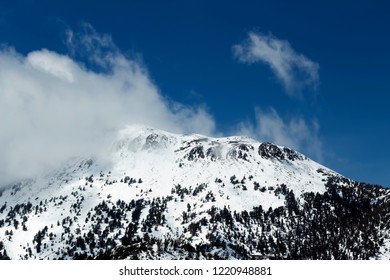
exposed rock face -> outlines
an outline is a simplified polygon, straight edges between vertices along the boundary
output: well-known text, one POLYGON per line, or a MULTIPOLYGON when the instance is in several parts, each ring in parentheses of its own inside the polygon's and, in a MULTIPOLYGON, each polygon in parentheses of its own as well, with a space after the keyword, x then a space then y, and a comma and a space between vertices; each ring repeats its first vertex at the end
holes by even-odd
POLYGON ((285 147, 281 148, 276 145, 267 142, 263 142, 265 143, 260 144, 258 151, 259 155, 263 158, 265 159, 269 159, 273 158, 279 160, 288 160, 292 161, 297 160, 303 160, 305 156, 303 156, 297 152, 289 148, 285 147))

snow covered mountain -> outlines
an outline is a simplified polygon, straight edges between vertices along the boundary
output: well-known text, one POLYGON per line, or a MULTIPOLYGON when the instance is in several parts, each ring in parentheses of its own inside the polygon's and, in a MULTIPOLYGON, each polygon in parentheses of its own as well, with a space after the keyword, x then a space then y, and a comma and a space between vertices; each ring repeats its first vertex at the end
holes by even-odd
POLYGON ((71 159, 64 167, 37 178, 22 181, 0 188, 0 259, 126 259, 300 259, 390 259, 390 190, 381 187, 357 182, 346 178, 291 149, 267 143, 261 143, 246 137, 211 138, 200 135, 179 135, 141 126, 131 126, 121 132, 112 147, 109 160, 101 161, 95 157, 71 159))

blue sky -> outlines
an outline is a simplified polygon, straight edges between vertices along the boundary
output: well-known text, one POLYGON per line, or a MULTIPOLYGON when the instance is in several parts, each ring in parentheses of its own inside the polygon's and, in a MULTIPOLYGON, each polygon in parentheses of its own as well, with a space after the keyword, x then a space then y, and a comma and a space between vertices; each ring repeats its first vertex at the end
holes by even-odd
MULTIPOLYGON (((90 71, 106 74, 107 68, 91 59, 92 54, 101 53, 104 48, 140 65, 147 73, 147 79, 165 101, 164 108, 171 114, 177 104, 187 113, 189 124, 195 131, 218 135, 244 133, 256 138, 291 146, 340 173, 356 180, 390 186, 389 167, 390 149, 388 145, 390 89, 390 19, 388 15, 390 4, 385 1, 155 1, 64 1, 54 4, 50 1, 4 1, 0 0, 0 43, 3 49, 12 47, 19 57, 26 58, 33 52, 45 49, 52 53, 65 56, 90 71), (75 41, 88 34, 99 36, 97 51, 83 47, 75 41), (202 131, 195 123, 203 118, 207 120, 209 129, 202 131), (102 38, 106 38, 110 44, 104 45, 102 38)), ((44 54, 39 53, 37 60, 41 64, 44 54)))

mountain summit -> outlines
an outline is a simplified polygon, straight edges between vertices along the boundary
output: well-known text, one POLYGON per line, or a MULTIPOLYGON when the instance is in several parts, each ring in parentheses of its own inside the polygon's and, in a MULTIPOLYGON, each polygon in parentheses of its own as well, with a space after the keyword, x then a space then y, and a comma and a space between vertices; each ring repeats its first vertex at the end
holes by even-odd
POLYGON ((349 259, 390 258, 389 216, 390 204, 390 191, 382 187, 353 181, 313 161, 302 154, 289 148, 238 136, 221 138, 212 138, 199 135, 180 135, 142 126, 130 126, 120 132, 110 151, 109 158, 103 161, 97 158, 73 158, 60 169, 48 172, 45 176, 22 181, 0 188, 0 258, 26 259, 349 259))

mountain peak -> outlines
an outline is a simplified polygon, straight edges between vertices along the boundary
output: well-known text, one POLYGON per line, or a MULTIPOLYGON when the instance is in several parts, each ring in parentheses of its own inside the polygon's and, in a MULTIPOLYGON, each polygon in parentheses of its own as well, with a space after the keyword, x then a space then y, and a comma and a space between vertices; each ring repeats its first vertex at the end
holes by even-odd
POLYGON ((264 159, 291 160, 289 161, 308 159, 305 156, 289 148, 266 142, 262 143, 246 136, 232 136, 216 138, 197 134, 182 135, 168 132, 142 125, 131 125, 120 131, 119 136, 115 144, 116 150, 129 150, 133 152, 148 150, 155 150, 159 149, 177 153, 184 151, 190 150, 186 158, 190 160, 197 158, 203 159, 208 158, 212 160, 221 159, 242 159, 246 160, 253 157, 256 152, 264 159))

